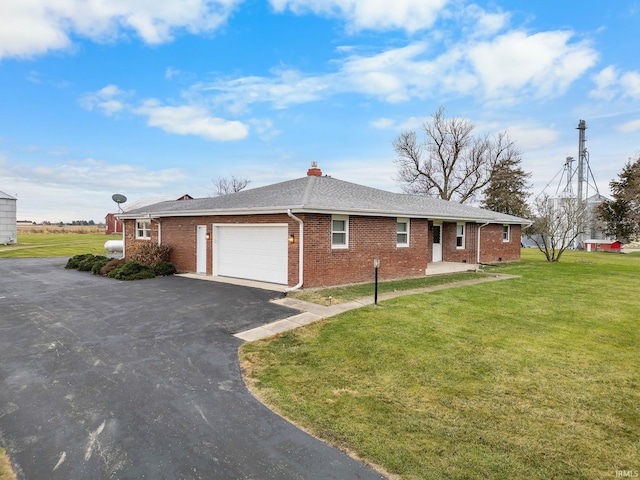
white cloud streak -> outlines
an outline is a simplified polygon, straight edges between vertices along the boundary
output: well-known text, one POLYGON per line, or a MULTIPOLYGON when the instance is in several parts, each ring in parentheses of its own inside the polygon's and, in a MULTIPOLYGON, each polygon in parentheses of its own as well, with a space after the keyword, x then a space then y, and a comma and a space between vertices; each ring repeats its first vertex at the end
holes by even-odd
POLYGON ((159 128, 170 134, 199 136, 208 140, 221 141, 233 141, 245 138, 249 132, 249 126, 239 121, 229 120, 213 116, 204 106, 193 104, 174 106, 163 105, 158 99, 147 99, 137 106, 127 102, 126 98, 131 97, 134 92, 125 92, 115 85, 109 85, 95 92, 85 94, 80 100, 80 105, 87 110, 98 110, 107 116, 112 116, 126 112, 134 115, 147 117, 147 125, 159 128))
POLYGON ((625 123, 618 126, 617 129, 621 132, 625 133, 629 133, 640 130, 640 119, 636 119, 638 120, 634 120, 626 122, 625 123))
MULTIPOLYGON (((231 112, 238 113, 246 110, 253 103, 269 103, 276 109, 320 100, 342 93, 356 93, 373 97, 389 103, 403 102, 416 98, 421 99, 450 94, 475 97, 484 102, 515 104, 532 98, 549 99, 563 95, 571 84, 591 68, 597 62, 598 54, 586 42, 571 42, 571 34, 566 31, 531 34, 521 31, 507 31, 490 39, 461 41, 439 55, 430 53, 432 46, 426 41, 415 41, 403 46, 368 55, 352 53, 334 64, 338 65, 337 71, 320 75, 310 75, 291 69, 274 70, 271 77, 251 76, 194 85, 191 90, 195 93, 207 93, 214 104, 223 105, 231 112)), ((634 91, 637 79, 629 77, 629 91, 634 91)))
POLYGON ((0 2, 0 57, 28 57, 71 47, 74 35, 100 42, 109 41, 132 34, 148 44, 158 44, 171 41, 177 32, 184 31, 194 34, 214 31, 224 23, 240 0, 164 0, 158 3, 146 0, 21 0, 0 2))
POLYGON ((202 137, 209 140, 224 141, 231 141, 243 139, 248 135, 249 127, 241 122, 237 121, 232 121, 210 116, 207 110, 203 107, 191 105, 179 106, 163 106, 155 98, 143 102, 141 106, 131 110, 135 114, 147 116, 147 125, 160 128, 168 133, 183 135, 193 135, 202 137))
POLYGON ((345 20, 349 30, 383 30, 400 29, 411 33, 432 26, 450 0, 395 0, 391 2, 383 0, 269 0, 276 13, 287 9, 299 15, 310 13, 328 17, 337 17, 345 20))

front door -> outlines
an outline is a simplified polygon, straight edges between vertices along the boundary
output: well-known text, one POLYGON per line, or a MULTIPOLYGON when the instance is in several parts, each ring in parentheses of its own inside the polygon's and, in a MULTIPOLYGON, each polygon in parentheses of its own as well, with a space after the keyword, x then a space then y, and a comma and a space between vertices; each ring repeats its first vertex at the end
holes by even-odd
POLYGON ((442 224, 433 224, 432 235, 433 242, 432 247, 432 262, 442 262, 442 224))
POLYGON ((207 225, 197 225, 197 242, 196 249, 197 263, 197 267, 196 272, 206 274, 207 266, 207 225))

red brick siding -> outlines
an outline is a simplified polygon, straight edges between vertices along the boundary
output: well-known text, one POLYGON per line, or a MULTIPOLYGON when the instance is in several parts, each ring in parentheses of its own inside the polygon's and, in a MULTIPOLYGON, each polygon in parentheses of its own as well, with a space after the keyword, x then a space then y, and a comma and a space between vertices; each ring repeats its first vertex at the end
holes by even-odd
POLYGON ((444 222, 442 229, 442 239, 443 261, 446 262, 469 263, 476 264, 476 246, 477 244, 475 224, 466 222, 465 227, 464 248, 457 248, 456 237, 457 239, 457 222, 444 222))
MULTIPOLYGON (((298 223, 294 221, 287 214, 278 214, 274 215, 220 216, 177 217, 160 218, 162 244, 172 246, 170 260, 180 272, 196 272, 197 225, 207 225, 207 233, 212 234, 212 224, 260 224, 277 223, 289 225, 289 235, 294 234, 298 240, 298 223)), ((289 245, 289 257, 288 276, 290 285, 296 284, 298 276, 298 241, 289 245)), ((132 251, 137 243, 146 242, 150 240, 135 240, 135 221, 126 220, 125 253, 132 251)), ((212 275, 212 244, 209 240, 207 244, 207 274, 212 275)), ((152 221, 151 242, 158 242, 158 221, 152 221)))
POLYGON ((486 226, 482 227, 480 234, 481 244, 481 250, 480 259, 481 263, 496 263, 502 261, 519 261, 521 257, 521 225, 511 225, 510 238, 508 242, 503 241, 503 224, 491 224, 486 226))
MULTIPOLYGON (((370 281, 374 278, 373 258, 380 258, 379 278, 383 280, 423 276, 428 263, 432 261, 432 236, 429 227, 433 224, 424 219, 410 219, 410 247, 397 247, 396 242, 396 217, 349 216, 349 244, 347 249, 331 249, 331 214, 298 214, 304 223, 304 288, 370 281)), ((288 275, 288 286, 298 284, 299 253, 300 241, 299 224, 285 214, 266 215, 180 217, 162 218, 162 243, 172 245, 171 260, 179 271, 196 272, 197 225, 206 225, 210 234, 212 224, 246 224, 279 223, 289 225, 289 235, 295 235, 295 243, 289 244, 288 275)), ((502 242, 502 225, 491 225, 481 228, 481 263, 520 260, 520 225, 512 225, 510 242, 502 242)), ((476 263, 478 224, 466 223, 465 249, 456 249, 456 222, 444 222, 442 230, 443 261, 476 263)), ((135 239, 135 221, 126 220, 125 252, 131 252, 137 243, 148 241, 135 239)), ((212 275, 212 243, 207 244, 207 274, 212 275)), ((158 242, 158 222, 152 221, 151 242, 158 242)))
POLYGON ((331 215, 312 214, 299 216, 304 220, 305 226, 304 287, 312 287, 371 281, 374 277, 373 259, 380 258, 379 279, 383 280, 424 275, 430 256, 430 247, 428 243, 428 221, 419 219, 411 219, 409 247, 397 247, 396 242, 396 218, 349 216, 348 249, 331 249, 331 215))

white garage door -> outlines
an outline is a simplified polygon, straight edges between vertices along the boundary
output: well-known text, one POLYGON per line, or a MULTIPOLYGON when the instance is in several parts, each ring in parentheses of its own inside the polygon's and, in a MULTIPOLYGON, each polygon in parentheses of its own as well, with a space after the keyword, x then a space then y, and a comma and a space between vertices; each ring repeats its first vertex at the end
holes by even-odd
POLYGON ((214 226, 214 247, 213 251, 214 275, 233 277, 282 284, 288 284, 288 225, 250 225, 235 225, 231 226, 214 226))

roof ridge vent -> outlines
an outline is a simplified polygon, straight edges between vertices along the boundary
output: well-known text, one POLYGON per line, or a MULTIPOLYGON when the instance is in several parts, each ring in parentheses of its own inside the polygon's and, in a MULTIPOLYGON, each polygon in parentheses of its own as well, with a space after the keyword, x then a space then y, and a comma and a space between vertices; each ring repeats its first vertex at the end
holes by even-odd
POLYGON ((316 163, 315 161, 311 163, 311 167, 307 172, 307 176, 322 176, 322 171, 317 166, 317 161, 316 163))

